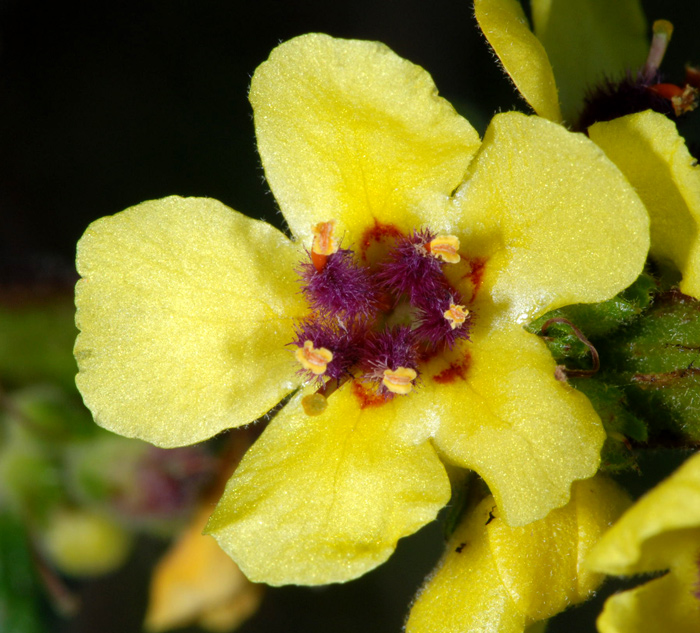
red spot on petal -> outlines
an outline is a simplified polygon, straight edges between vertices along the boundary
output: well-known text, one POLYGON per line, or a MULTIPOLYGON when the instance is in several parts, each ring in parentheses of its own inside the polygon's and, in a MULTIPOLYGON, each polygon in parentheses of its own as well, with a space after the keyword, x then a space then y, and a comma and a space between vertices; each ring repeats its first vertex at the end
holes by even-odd
POLYGON ((375 219, 373 226, 365 230, 360 241, 360 254, 363 261, 367 261, 367 251, 374 245, 378 243, 383 243, 389 240, 392 240, 402 235, 402 233, 399 228, 392 224, 387 224, 381 223, 375 219))
POLYGON ((434 381, 440 384, 447 384, 455 382, 458 379, 465 380, 466 376, 471 360, 470 354, 466 351, 461 360, 454 361, 445 369, 432 377, 434 381))
POLYGON ((357 381, 353 381, 352 386, 353 393, 358 400, 361 409, 380 406, 387 402, 387 398, 379 393, 374 389, 363 384, 357 381))
POLYGON ((487 259, 485 258, 466 258, 469 268, 469 270, 461 277, 464 279, 469 280, 472 286, 472 295, 468 303, 473 303, 477 295, 483 281, 487 259))

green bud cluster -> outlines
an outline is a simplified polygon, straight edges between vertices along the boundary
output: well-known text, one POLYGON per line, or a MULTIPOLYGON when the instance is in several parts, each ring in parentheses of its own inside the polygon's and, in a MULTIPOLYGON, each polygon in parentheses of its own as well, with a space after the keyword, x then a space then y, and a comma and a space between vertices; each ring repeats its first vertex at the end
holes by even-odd
POLYGON ((668 287, 665 279, 656 279, 646 272, 629 288, 609 301, 597 304, 572 306, 546 314, 529 326, 530 331, 541 334, 561 369, 560 376, 586 395, 598 412, 608 434, 602 457, 603 469, 617 471, 636 467, 635 452, 643 447, 672 446, 693 446, 700 442, 700 302, 668 287), (583 378, 578 370, 593 370, 592 352, 574 329, 579 330, 595 349, 601 367, 583 378), (558 321, 547 324, 554 317, 558 321))

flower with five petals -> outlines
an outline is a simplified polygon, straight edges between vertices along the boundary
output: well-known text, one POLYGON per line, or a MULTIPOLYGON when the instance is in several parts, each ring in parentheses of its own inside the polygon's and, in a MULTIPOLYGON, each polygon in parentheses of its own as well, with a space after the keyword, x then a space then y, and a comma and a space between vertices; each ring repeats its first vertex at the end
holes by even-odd
POLYGON ((489 484, 504 519, 514 527, 536 520, 567 502, 572 482, 595 474, 605 431, 587 398, 554 378, 555 364, 542 341, 521 326, 549 310, 572 303, 604 301, 631 283, 641 271, 648 247, 648 220, 642 204, 615 166, 587 139, 541 118, 512 113, 496 116, 483 139, 439 96, 428 74, 378 43, 341 40, 312 33, 281 44, 255 72, 250 92, 259 149, 266 177, 295 239, 209 199, 170 198, 145 203, 92 223, 78 245, 78 386, 99 425, 164 446, 190 444, 255 420, 285 401, 233 474, 207 528, 253 581, 316 584, 352 579, 386 560, 400 539, 432 520, 451 495, 443 460, 478 472, 489 484))

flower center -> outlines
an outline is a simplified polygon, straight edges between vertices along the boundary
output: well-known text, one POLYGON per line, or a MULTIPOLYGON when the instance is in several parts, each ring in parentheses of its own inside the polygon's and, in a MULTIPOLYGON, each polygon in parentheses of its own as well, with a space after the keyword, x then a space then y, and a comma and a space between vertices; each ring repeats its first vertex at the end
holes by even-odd
POLYGON ((314 239, 306 261, 302 261, 298 270, 302 286, 301 290, 310 307, 309 315, 295 323, 295 356, 303 376, 319 385, 317 391, 302 400, 307 415, 318 415, 325 410, 328 396, 350 380, 359 387, 352 392, 362 393, 363 403, 383 403, 398 395, 406 396, 419 384, 421 365, 438 355, 453 349, 458 340, 468 340, 473 314, 464 306, 466 302, 445 274, 445 269, 461 262, 459 239, 451 235, 437 235, 425 228, 406 235, 393 226, 378 225, 367 231, 360 244, 360 257, 351 249, 340 248, 334 235, 335 221, 318 223, 313 229, 314 239), (371 248, 372 257, 366 257, 371 248))

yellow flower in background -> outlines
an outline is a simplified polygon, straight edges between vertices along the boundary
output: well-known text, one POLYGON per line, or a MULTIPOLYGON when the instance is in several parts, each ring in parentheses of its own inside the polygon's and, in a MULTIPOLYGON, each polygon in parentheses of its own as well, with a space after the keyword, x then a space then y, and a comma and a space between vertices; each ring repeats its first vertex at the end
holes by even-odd
POLYGON ((700 630, 700 454, 695 454, 672 475, 636 502, 604 536, 590 554, 587 563, 592 570, 612 575, 625 576, 670 570, 665 574, 634 589, 615 594, 606 601, 604 609, 597 622, 600 633, 629 633, 642 631, 646 633, 694 633, 700 630))
MULTIPOLYGON (((533 17, 540 39, 531 31, 519 2, 515 0, 475 0, 475 10, 479 25, 521 94, 539 115, 561 123, 557 89, 572 87, 560 94, 569 121, 577 107, 582 108, 584 90, 607 77, 642 66, 644 59, 644 21, 636 0, 613 3, 592 0, 560 1, 556 0, 533 2, 533 17), (583 37, 592 44, 578 50, 574 43, 583 37), (584 63, 583 69, 590 67, 590 72, 575 71, 567 65, 584 63), (564 66, 564 70, 553 69, 548 55, 564 66)), ((662 114, 648 111, 592 125, 588 131, 590 137, 622 171, 639 194, 650 215, 651 255, 671 262, 683 274, 680 290, 700 300, 700 168, 689 152, 674 123, 662 114)))
POLYGON ((258 608, 262 598, 262 587, 249 582, 234 562, 223 551, 212 537, 202 534, 211 511, 209 507, 202 507, 187 528, 156 566, 151 583, 149 603, 144 625, 147 631, 157 632, 197 624, 210 631, 231 631, 252 615, 258 608))
POLYGON ((493 499, 488 497, 464 519, 447 544, 446 553, 416 599, 406 625, 406 633, 521 633, 527 628, 591 597, 603 580, 603 574, 588 571, 583 564, 588 553, 603 533, 630 503, 627 495, 609 479, 599 475, 589 480, 576 482, 573 487, 571 500, 565 507, 554 510, 545 518, 522 527, 510 527, 502 519, 493 499))
POLYGON ((475 12, 479 25, 514 83, 522 95, 538 114, 556 122, 566 121, 572 122, 582 106, 587 90, 597 83, 640 67, 644 64, 648 47, 645 18, 638 0, 618 0, 612 3, 601 0, 531 0, 534 34, 530 29, 519 0, 474 0, 475 12))
POLYGON ((567 503, 572 482, 595 474, 605 431, 587 398, 554 378, 555 364, 542 340, 521 328, 530 320, 563 304, 604 301, 630 284, 641 271, 648 247, 648 221, 642 204, 617 169, 590 140, 543 119, 514 113, 496 116, 483 139, 438 95, 429 74, 377 43, 341 40, 313 33, 280 45, 256 71, 251 88, 257 139, 266 177, 295 239, 209 199, 168 198, 142 204, 91 224, 78 246, 78 386, 99 425, 164 446, 191 444, 257 419, 291 394, 234 474, 207 528, 252 581, 317 584, 354 579, 387 559, 399 540, 433 519, 451 495, 442 459, 477 472, 488 482, 504 519, 513 526, 528 523, 567 503))

